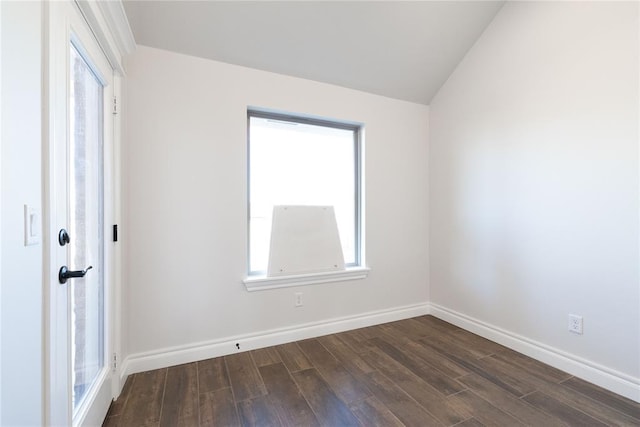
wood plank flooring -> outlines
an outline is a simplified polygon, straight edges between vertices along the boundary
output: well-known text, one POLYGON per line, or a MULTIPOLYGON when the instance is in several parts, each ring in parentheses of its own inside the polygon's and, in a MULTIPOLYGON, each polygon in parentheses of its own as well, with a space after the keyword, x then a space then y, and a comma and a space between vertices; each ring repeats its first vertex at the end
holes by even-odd
POLYGON ((133 375, 129 377, 119 398, 113 402, 103 425, 124 427, 167 426, 456 426, 640 426, 640 404, 610 392, 433 317, 424 316, 405 320, 197 362, 133 375))

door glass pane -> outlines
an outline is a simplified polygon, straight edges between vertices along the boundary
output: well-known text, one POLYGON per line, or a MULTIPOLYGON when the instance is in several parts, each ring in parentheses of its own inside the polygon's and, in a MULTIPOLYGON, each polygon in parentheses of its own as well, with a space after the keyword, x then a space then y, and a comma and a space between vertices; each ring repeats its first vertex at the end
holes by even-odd
POLYGON ((103 127, 103 86, 75 46, 70 46, 70 124, 69 159, 69 230, 71 239, 69 265, 69 270, 83 270, 92 265, 85 277, 70 280, 71 304, 71 346, 73 398, 74 411, 82 402, 104 365, 103 254, 103 171, 102 141, 103 127))

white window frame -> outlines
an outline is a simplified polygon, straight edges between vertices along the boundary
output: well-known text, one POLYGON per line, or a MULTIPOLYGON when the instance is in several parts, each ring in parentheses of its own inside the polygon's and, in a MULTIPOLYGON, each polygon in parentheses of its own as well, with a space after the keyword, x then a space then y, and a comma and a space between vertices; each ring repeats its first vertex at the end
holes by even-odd
POLYGON ((364 234, 364 190, 363 179, 364 175, 363 164, 363 141, 364 127, 361 123, 346 121, 339 121, 299 114, 278 112, 255 108, 247 108, 247 115, 247 272, 247 276, 243 281, 248 291, 252 291, 342 281, 362 279, 367 277, 369 270, 365 265, 364 234), (354 215, 355 247, 354 262, 346 264, 346 269, 342 271, 336 271, 273 277, 266 277, 266 273, 251 271, 250 257, 251 215, 250 209, 251 191, 250 185, 251 161, 250 121, 252 117, 269 119, 352 131, 354 135, 354 178, 355 192, 354 215))

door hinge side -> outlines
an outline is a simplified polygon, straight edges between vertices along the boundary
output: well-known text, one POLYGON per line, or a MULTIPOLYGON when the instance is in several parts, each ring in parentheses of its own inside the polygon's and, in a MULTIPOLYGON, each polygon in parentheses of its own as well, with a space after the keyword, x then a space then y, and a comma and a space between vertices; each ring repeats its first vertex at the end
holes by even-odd
POLYGON ((117 115, 118 113, 118 107, 117 98, 115 95, 113 98, 113 115, 117 115))
POLYGON ((112 367, 114 371, 117 369, 117 353, 113 353, 112 362, 112 367))

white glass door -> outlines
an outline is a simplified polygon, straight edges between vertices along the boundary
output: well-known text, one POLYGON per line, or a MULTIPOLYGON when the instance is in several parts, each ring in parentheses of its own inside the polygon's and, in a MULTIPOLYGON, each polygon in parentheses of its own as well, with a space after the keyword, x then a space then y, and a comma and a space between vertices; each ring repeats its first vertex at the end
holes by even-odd
POLYGON ((112 318, 110 305, 113 243, 106 238, 114 203, 110 192, 113 120, 109 107, 113 92, 112 81, 113 71, 74 1, 49 2, 49 78, 50 120, 49 186, 50 220, 49 314, 50 326, 48 338, 49 355, 48 372, 47 423, 53 425, 100 425, 111 402, 112 370, 109 362, 112 346, 110 339, 112 318))

